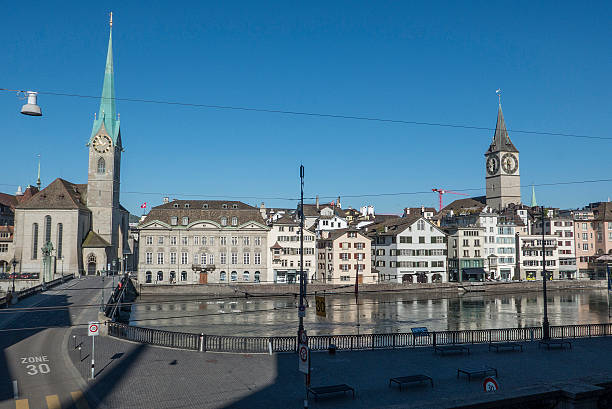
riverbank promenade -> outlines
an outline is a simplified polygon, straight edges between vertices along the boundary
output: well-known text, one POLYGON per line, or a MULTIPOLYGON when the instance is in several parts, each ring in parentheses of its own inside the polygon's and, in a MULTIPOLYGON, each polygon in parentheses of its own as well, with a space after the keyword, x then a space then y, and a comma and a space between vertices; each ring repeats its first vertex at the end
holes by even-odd
MULTIPOLYGON (((586 339, 570 339, 572 348, 554 349, 539 346, 538 341, 522 343, 523 351, 489 351, 488 344, 469 345, 470 354, 435 354, 431 347, 368 351, 341 352, 331 355, 326 352, 312 353, 312 386, 346 384, 356 389, 355 399, 350 394, 324 396, 315 401, 311 395, 309 402, 310 408, 441 408, 462 407, 499 399, 521 399, 525 396, 538 394, 552 402, 560 389, 573 396, 603 392, 597 385, 612 384, 612 354, 607 353, 612 347, 612 336, 586 339), (482 376, 475 376, 470 382, 464 375, 458 376, 458 369, 486 366, 498 369, 498 392, 484 392, 482 376), (423 374, 433 377, 434 388, 427 383, 403 386, 401 392, 397 386, 389 387, 389 378, 423 374)), ((83 378, 83 385, 90 408, 302 408, 305 394, 304 375, 298 372, 298 356, 292 353, 274 354, 232 354, 185 351, 132 343, 108 337, 96 337, 96 379, 89 381, 91 343, 83 329, 73 329, 78 344, 82 344, 81 357, 72 343, 66 345, 68 355, 83 378)))

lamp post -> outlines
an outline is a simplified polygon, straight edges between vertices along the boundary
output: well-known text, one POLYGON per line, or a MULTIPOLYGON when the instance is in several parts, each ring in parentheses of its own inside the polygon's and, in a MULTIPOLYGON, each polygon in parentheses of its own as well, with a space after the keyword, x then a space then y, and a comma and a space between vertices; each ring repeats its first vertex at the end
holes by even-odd
POLYGON ((543 282, 544 314, 542 326, 543 332, 543 339, 547 341, 550 337, 549 331, 550 325, 548 320, 547 307, 547 274, 546 269, 545 230, 545 210, 543 205, 542 207, 541 217, 542 219, 542 264, 543 270, 542 272, 543 282))
POLYGON ((301 199, 300 200, 300 295, 298 316, 299 318, 298 337, 298 341, 302 340, 301 339, 302 332, 304 332, 303 320, 305 313, 304 299, 306 291, 306 285, 304 277, 303 266, 303 237, 304 221, 303 198, 304 176, 304 168, 302 164, 300 168, 301 199))
POLYGON ((13 271, 12 276, 13 274, 12 287, 12 292, 14 295, 15 291, 15 278, 17 273, 16 272, 16 266, 18 263, 18 262, 15 257, 14 257, 12 261, 13 271))

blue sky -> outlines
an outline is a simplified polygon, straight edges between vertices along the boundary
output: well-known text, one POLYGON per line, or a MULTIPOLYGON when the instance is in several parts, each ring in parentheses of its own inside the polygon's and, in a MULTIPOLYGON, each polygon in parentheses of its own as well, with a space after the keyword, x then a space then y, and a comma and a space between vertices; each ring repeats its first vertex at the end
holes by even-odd
MULTIPOLYGON (((114 11, 113 42, 117 98, 134 98, 364 116, 494 127, 497 113, 496 88, 503 89, 502 105, 512 141, 519 148, 523 201, 528 203, 532 184, 610 178, 612 141, 520 134, 511 129, 569 133, 610 137, 612 52, 611 3, 541 2, 422 2, 188 2, 95 2, 38 2, 5 6, 0 33, 4 40, 0 68, 0 88, 100 95, 108 36, 108 11, 114 11)), ((252 205, 263 201, 252 197, 299 197, 299 163, 306 167, 306 196, 320 195, 324 201, 340 195, 427 191, 436 186, 453 190, 483 188, 473 194, 484 194, 485 153, 494 131, 406 125, 117 101, 124 147, 122 166, 122 204, 137 214, 141 203, 159 204, 163 197, 243 198, 252 205)), ((41 95, 42 119, 19 115, 21 101, 11 92, 0 92, 2 142, 0 168, 0 191, 13 193, 17 186, 36 182, 36 154, 41 153, 43 185, 59 177, 81 184, 87 182, 87 142, 98 100, 41 95)), ((536 188, 539 203, 559 207, 577 207, 612 196, 612 182, 536 188)), ((437 195, 429 194, 342 199, 343 206, 375 205, 377 212, 399 213, 404 206, 437 206, 437 195)), ((267 206, 295 206, 293 202, 265 199, 267 206)))

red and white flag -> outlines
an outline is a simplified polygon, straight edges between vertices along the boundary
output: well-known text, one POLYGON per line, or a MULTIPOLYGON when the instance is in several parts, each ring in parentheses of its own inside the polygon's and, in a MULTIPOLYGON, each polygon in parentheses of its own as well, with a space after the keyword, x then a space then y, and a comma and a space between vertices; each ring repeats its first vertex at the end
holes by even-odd
POLYGON ((145 209, 147 207, 147 203, 145 201, 140 207, 143 209, 145 209))

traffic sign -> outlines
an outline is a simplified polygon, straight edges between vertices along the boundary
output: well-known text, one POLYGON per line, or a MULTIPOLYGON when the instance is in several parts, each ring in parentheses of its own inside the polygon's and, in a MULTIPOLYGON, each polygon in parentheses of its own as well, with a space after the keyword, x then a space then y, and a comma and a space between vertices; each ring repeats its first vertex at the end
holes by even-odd
POLYGON ((307 340, 308 341, 306 330, 302 330, 301 334, 300 332, 300 337, 299 342, 300 344, 304 344, 306 345, 308 344, 307 340))
POLYGON ((483 385, 484 391, 489 392, 493 392, 498 390, 499 389, 499 385, 497 381, 494 377, 486 377, 483 381, 483 385))
POLYGON ((319 316, 326 317, 326 312, 325 297, 323 296, 315 296, 316 306, 316 315, 319 316))
POLYGON ((88 336, 98 336, 99 334, 99 322, 89 322, 88 325, 88 336))
POLYGON ((305 306, 303 305, 301 306, 299 306, 298 311, 298 317, 303 317, 301 318, 305 317, 305 306))
POLYGON ((309 372, 309 350, 306 344, 300 344, 298 350, 298 354, 299 358, 298 360, 299 364, 298 368, 301 373, 308 374, 309 372))

